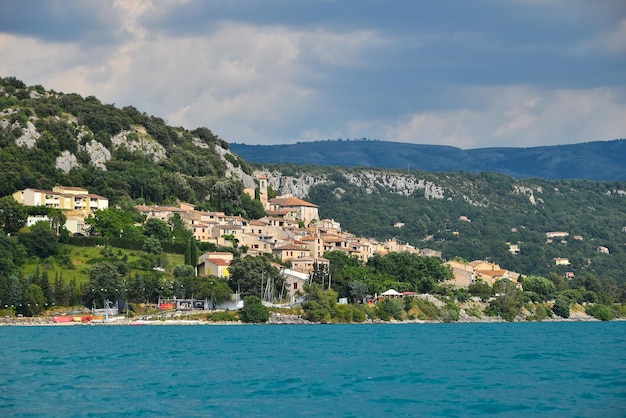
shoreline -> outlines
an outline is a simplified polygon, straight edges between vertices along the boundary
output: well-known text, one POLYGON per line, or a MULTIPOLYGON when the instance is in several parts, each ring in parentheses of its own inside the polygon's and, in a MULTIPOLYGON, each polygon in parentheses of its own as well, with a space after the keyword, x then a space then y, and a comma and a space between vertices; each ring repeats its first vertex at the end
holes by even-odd
MULTIPOLYGON (((212 321, 200 319, 166 318, 160 319, 129 318, 119 317, 109 321, 97 320, 86 322, 53 322, 52 317, 0 318, 0 327, 23 326, 21 327, 42 326, 64 327, 73 326, 191 326, 195 325, 222 326, 265 325, 369 325, 388 324, 392 325, 415 324, 445 324, 516 323, 533 323, 542 322, 547 323, 576 322, 603 322, 587 314, 577 313, 567 318, 553 317, 538 321, 521 319, 509 322, 500 317, 465 317, 458 320, 445 322, 440 320, 417 320, 419 319, 401 321, 395 320, 385 321, 377 319, 362 322, 340 323, 319 323, 307 321, 296 315, 273 313, 267 323, 251 324, 240 321, 212 321)), ((608 322, 626 321, 624 318, 616 318, 608 322)))

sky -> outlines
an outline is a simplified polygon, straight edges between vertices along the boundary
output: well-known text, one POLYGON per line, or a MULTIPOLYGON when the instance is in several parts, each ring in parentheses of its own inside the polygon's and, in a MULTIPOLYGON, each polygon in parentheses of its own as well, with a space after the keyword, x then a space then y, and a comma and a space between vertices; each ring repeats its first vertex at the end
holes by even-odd
POLYGON ((282 144, 329 139, 366 138, 408 143, 450 145, 465 149, 492 147, 530 147, 626 138, 626 0, 111 0, 0 0, 0 77, 14 76, 29 85, 41 85, 50 90, 98 97, 102 102, 120 107, 131 105, 143 112, 163 118, 169 125, 192 129, 205 126, 225 141, 250 144, 282 144))

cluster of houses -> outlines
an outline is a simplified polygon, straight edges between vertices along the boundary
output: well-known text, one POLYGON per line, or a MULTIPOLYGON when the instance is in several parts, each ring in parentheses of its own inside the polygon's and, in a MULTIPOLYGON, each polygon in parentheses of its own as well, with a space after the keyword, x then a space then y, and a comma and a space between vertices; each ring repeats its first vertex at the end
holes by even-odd
MULTIPOLYGON (((109 203, 107 198, 94 194, 89 193, 86 189, 78 187, 64 186, 56 186, 51 190, 44 190, 33 188, 27 188, 16 192, 12 195, 15 200, 25 206, 42 206, 62 210, 66 217, 65 229, 74 234, 81 234, 86 235, 88 231, 84 221, 91 214, 98 210, 103 210, 109 208, 109 203)), ((50 221, 47 215, 30 215, 27 220, 27 226, 31 226, 40 221, 50 221)))
MULTIPOLYGON (((546 243, 552 243, 556 240, 561 244, 565 245, 568 241, 567 240, 570 235, 568 232, 562 231, 552 231, 546 233, 546 243)), ((571 263, 569 258, 563 257, 556 257, 551 260, 555 266, 569 266, 571 263)), ((604 246, 596 246, 595 249, 597 253, 602 254, 609 255, 610 251, 608 247, 604 246)), ((572 271, 565 272, 565 277, 568 279, 572 279, 576 276, 572 271)), ((582 241, 584 240, 583 236, 579 235, 574 235, 570 238, 577 241, 582 241)), ((589 265, 593 262, 589 258, 586 263, 589 265)), ((626 233, 626 226, 624 230, 626 233)))
MULTIPOLYGON (((264 176, 259 176, 260 191, 259 195, 267 216, 254 220, 248 220, 239 216, 229 216, 222 212, 197 211, 192 204, 182 203, 177 206, 136 206, 146 219, 155 218, 168 222, 173 216, 179 216, 198 242, 209 242, 222 247, 245 247, 247 256, 257 256, 263 254, 270 254, 274 257, 291 264, 290 268, 275 264, 287 280, 293 297, 309 279, 310 275, 315 268, 329 265, 329 260, 322 256, 328 251, 341 251, 364 262, 375 254, 386 254, 392 252, 409 252, 424 256, 441 257, 441 252, 429 249, 418 249, 404 242, 394 239, 382 242, 372 239, 359 237, 342 230, 340 223, 332 219, 319 219, 318 206, 290 195, 285 195, 274 198, 267 198, 267 182, 264 176)), ((227 278, 229 274, 228 268, 233 257, 231 252, 206 252, 199 257, 197 268, 197 275, 210 275, 227 278)))
MULTIPOLYGON (((196 210, 193 204, 181 203, 177 206, 153 206, 139 205, 135 208, 147 219, 156 218, 167 222, 178 215, 197 241, 210 242, 221 247, 246 247, 248 256, 267 254, 292 264, 290 268, 276 265, 287 279, 292 297, 300 290, 316 266, 328 266, 330 261, 322 256, 329 251, 341 251, 366 263, 374 254, 387 254, 391 252, 409 252, 420 256, 441 258, 441 252, 426 248, 418 249, 405 242, 395 239, 381 242, 370 238, 359 237, 342 230, 340 223, 332 219, 319 219, 318 206, 290 195, 268 198, 266 178, 262 175, 258 177, 260 188, 260 199, 266 211, 266 216, 260 219, 248 220, 239 216, 230 216, 222 212, 212 212, 196 210)), ((84 221, 92 212, 108 208, 108 199, 78 187, 58 186, 49 191, 29 188, 14 193, 13 197, 19 202, 28 206, 42 206, 63 209, 67 218, 66 229, 75 234, 87 234, 84 221)), ((501 279, 508 279, 516 283, 520 274, 508 271, 495 264, 479 260, 467 264, 454 261, 447 262, 454 274, 454 278, 448 282, 453 286, 466 288, 477 280, 481 280, 490 285, 501 279)), ((233 256, 232 252, 206 252, 199 257, 196 271, 198 275, 228 278, 233 256)), ((29 217, 29 225, 47 218, 43 217, 29 217)))

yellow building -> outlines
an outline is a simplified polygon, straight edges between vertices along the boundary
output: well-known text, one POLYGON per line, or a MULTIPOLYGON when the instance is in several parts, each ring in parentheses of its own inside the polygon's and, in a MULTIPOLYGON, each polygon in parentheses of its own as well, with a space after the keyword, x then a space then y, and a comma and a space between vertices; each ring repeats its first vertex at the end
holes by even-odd
POLYGON ((108 208, 108 199, 95 194, 91 194, 85 189, 77 187, 63 186, 56 186, 51 190, 42 190, 33 188, 29 188, 12 193, 13 198, 20 203, 26 206, 44 206, 50 208, 75 211, 88 215, 98 210, 102 210, 108 208))

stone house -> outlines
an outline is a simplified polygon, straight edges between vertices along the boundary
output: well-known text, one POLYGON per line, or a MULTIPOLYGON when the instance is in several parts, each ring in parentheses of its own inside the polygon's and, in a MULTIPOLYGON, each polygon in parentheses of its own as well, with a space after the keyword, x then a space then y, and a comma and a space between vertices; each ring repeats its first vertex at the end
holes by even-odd
POLYGON ((318 206, 295 197, 288 195, 284 196, 278 197, 271 199, 268 204, 269 206, 268 210, 273 211, 286 211, 283 217, 289 219, 302 221, 306 227, 311 221, 319 219, 318 206))
POLYGON ((447 265, 451 267, 453 274, 453 278, 444 282, 445 283, 450 284, 457 288, 468 288, 470 284, 475 282, 475 268, 468 263, 465 263, 452 260, 445 263, 447 265))
POLYGON ((292 265, 292 269, 300 272, 309 274, 315 269, 315 265, 329 267, 330 263, 328 259, 320 257, 311 257, 307 256, 305 257, 300 257, 296 259, 291 260, 292 265))
POLYGON ((552 261, 554 262, 555 266, 566 265, 570 265, 570 262, 568 258, 563 258, 557 257, 559 258, 553 258, 552 261))
POLYGON ((309 279, 309 274, 308 274, 285 267, 281 265, 275 265, 279 270, 280 274, 284 277, 287 285, 286 288, 288 289, 289 299, 291 303, 295 302, 296 297, 304 292, 304 284, 308 283, 309 279))
POLYGON ((207 252, 199 256, 196 268, 196 274, 200 276, 207 276, 211 275, 216 277, 229 278, 229 273, 228 269, 233 259, 233 254, 229 252, 207 252))
POLYGON ((289 243, 285 245, 273 248, 272 251, 273 256, 278 258, 284 262, 304 257, 310 256, 309 247, 304 244, 289 243))

